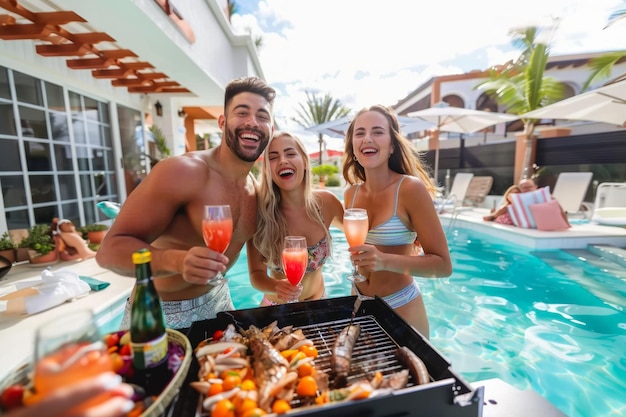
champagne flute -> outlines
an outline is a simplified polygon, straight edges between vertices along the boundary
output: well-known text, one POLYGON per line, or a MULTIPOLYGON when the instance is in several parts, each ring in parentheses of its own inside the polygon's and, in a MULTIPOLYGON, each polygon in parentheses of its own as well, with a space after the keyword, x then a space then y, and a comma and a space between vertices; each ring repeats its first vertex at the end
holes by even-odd
MULTIPOLYGON (((344 211, 343 224, 346 238, 350 247, 362 245, 365 243, 369 227, 367 211, 361 208, 349 208, 344 211)), ((362 282, 366 280, 366 278, 358 272, 358 268, 356 264, 354 264, 354 272, 346 278, 353 282, 362 282)))
MULTIPOLYGON (((36 329, 35 338, 34 396, 34 401, 40 401, 53 391, 63 386, 74 384, 83 380, 92 378, 106 372, 113 372, 113 362, 107 351, 107 347, 100 334, 93 314, 90 310, 79 310, 73 313, 65 314, 45 323, 36 329)), ((105 393, 75 407, 72 411, 84 410, 107 400, 111 394, 105 393)))
MULTIPOLYGON (((206 205, 204 208, 204 213, 202 227, 204 240, 207 246, 211 249, 222 254, 226 251, 231 241, 233 230, 233 222, 229 205, 206 205)), ((207 284, 215 286, 223 284, 228 280, 219 272, 215 276, 208 281, 207 284)))
MULTIPOLYGON (((301 281, 306 271, 308 256, 308 250, 306 244, 306 238, 301 236, 286 236, 282 253, 282 258, 283 270, 289 282, 293 285, 301 288, 301 281)), ((290 303, 298 301, 297 297, 296 299, 288 301, 290 303)))

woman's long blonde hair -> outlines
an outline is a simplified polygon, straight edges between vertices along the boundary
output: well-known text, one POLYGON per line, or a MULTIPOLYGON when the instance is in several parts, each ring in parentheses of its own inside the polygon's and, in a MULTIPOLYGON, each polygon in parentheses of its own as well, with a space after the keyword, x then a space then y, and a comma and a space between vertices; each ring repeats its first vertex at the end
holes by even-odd
POLYGON ((436 188, 421 160, 421 156, 409 140, 402 136, 399 123, 397 117, 393 111, 385 106, 381 105, 373 105, 359 111, 350 124, 346 135, 343 168, 343 175, 345 179, 349 184, 353 184, 366 181, 365 170, 358 162, 355 157, 353 149, 354 122, 358 116, 366 112, 373 111, 380 113, 387 119, 390 129, 391 143, 394 150, 388 161, 388 167, 396 173, 414 176, 419 178, 424 184, 431 195, 435 196, 436 188))
POLYGON ((313 191, 310 159, 301 140, 293 134, 286 132, 276 132, 263 153, 263 163, 258 195, 258 211, 257 230, 254 235, 252 242, 259 251, 268 265, 281 265, 282 251, 285 237, 288 233, 288 225, 280 209, 280 202, 281 196, 279 187, 273 182, 271 169, 268 157, 271 142, 275 139, 281 137, 289 137, 295 141, 298 153, 302 156, 305 164, 304 185, 304 195, 307 217, 320 225, 325 231, 327 242, 331 244, 331 236, 325 225, 321 214, 320 199, 313 191))

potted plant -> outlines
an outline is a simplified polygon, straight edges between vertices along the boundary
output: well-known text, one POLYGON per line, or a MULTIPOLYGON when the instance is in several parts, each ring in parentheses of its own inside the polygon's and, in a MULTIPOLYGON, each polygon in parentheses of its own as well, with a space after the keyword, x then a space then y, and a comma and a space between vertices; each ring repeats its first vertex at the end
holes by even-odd
POLYGON ((51 236, 50 225, 38 224, 31 227, 27 236, 20 242, 19 247, 22 248, 28 248, 29 254, 30 262, 34 264, 40 264, 53 263, 58 259, 58 255, 54 241, 51 236))
POLYGON ((16 262, 16 250, 17 246, 14 242, 11 236, 8 232, 4 232, 0 237, 0 256, 4 257, 12 263, 16 262))
POLYGON ((94 224, 89 224, 81 228, 81 231, 86 238, 90 244, 100 244, 104 238, 109 228, 109 226, 105 224, 99 223, 92 223, 94 224))

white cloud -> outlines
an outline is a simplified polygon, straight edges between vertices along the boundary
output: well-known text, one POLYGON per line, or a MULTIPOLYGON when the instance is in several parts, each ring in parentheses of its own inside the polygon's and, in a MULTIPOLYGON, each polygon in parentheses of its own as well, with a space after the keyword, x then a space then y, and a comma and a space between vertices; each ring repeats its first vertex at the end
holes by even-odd
MULTIPOLYGON (((360 0, 264 0, 259 2, 255 15, 233 16, 232 22, 234 29, 246 32, 250 29, 254 36, 262 36, 263 42, 259 55, 267 81, 280 90, 274 109, 282 129, 300 129, 290 121, 298 105, 306 101, 305 90, 329 93, 354 110, 376 103, 392 105, 433 76, 459 73, 503 63, 518 56, 519 52, 512 47, 509 32, 512 28, 549 22, 557 16, 561 21, 553 39, 552 55, 556 55, 625 49, 626 21, 618 23, 603 31, 611 12, 623 7, 624 2, 619 0, 526 0, 522 3, 517 0, 443 0, 435 1, 401 0, 386 0, 382 2, 368 2, 360 0)), ((314 144, 310 151, 317 151, 317 137, 305 138, 314 144)), ((239 0, 235 3, 251 6, 256 0, 239 0)))

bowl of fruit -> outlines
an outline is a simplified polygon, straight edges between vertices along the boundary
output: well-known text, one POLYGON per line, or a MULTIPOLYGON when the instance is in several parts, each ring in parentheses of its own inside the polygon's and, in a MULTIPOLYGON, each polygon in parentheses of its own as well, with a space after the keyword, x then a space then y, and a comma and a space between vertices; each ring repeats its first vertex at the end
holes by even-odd
MULTIPOLYGON (((169 358, 168 364, 172 377, 159 395, 147 395, 142 387, 132 383, 134 370, 132 364, 132 357, 130 341, 130 335, 127 330, 114 332, 107 334, 103 337, 113 364, 113 370, 120 375, 126 382, 130 382, 135 391, 133 399, 136 407, 127 414, 142 417, 154 417, 161 416, 166 410, 178 392, 188 372, 193 352, 189 341, 185 335, 173 329, 167 329, 169 358)), ((32 364, 22 366, 11 373, 9 378, 0 385, 0 408, 3 413, 29 404, 29 398, 35 395, 32 382, 32 364)))

